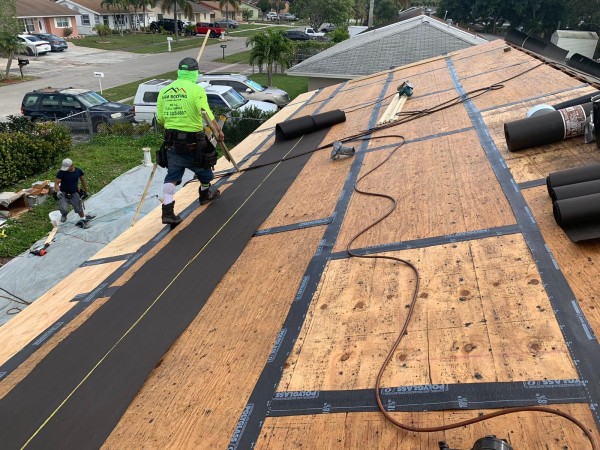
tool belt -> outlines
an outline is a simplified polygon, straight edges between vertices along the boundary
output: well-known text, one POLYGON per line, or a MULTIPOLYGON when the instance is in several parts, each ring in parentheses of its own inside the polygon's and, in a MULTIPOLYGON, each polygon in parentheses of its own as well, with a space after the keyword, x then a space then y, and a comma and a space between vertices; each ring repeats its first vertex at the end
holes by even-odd
POLYGON ((165 146, 170 147, 178 154, 192 154, 194 157, 194 165, 207 169, 213 168, 217 161, 218 157, 215 147, 210 142, 204 132, 184 132, 176 130, 165 130, 165 146))

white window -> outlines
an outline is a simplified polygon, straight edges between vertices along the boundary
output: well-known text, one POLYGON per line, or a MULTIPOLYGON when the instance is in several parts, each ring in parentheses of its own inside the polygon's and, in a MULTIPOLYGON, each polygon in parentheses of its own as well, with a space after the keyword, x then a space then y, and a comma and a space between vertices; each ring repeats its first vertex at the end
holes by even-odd
POLYGON ((101 23, 100 18, 100 16, 95 14, 94 17, 95 24, 97 25, 101 23))
POLYGON ((109 24, 110 26, 109 17, 110 16, 105 15, 102 16, 103 20, 103 24, 108 26, 109 24))
POLYGON ((33 19, 21 19, 22 21, 22 28, 25 33, 25 31, 31 33, 35 32, 35 28, 34 24, 33 19))
POLYGON ((82 14, 81 17, 82 25, 87 26, 91 25, 90 24, 90 19, 89 15, 85 14, 82 14))
POLYGON ((57 28, 65 28, 70 27, 70 19, 67 17, 58 17, 53 20, 55 20, 55 24, 57 28))

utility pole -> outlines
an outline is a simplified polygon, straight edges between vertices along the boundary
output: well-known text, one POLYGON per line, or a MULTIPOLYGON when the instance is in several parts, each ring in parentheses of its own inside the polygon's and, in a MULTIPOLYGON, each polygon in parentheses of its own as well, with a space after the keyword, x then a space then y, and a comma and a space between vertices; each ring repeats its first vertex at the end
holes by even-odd
POLYGON ((369 28, 373 26, 374 7, 374 1, 376 0, 370 0, 369 12, 368 21, 368 26, 369 28))
POLYGON ((174 17, 175 21, 174 25, 175 37, 175 42, 178 43, 178 36, 179 38, 178 31, 178 27, 177 8, 177 0, 175 0, 174 5, 174 17))

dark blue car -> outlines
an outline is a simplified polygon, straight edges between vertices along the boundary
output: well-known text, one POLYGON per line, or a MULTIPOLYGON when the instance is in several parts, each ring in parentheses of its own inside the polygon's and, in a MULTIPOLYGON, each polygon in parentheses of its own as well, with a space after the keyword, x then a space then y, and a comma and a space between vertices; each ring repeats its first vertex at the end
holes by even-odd
POLYGON ((31 34, 45 41, 49 42, 52 52, 58 52, 66 50, 68 46, 67 42, 62 38, 53 34, 47 33, 33 33, 31 34))

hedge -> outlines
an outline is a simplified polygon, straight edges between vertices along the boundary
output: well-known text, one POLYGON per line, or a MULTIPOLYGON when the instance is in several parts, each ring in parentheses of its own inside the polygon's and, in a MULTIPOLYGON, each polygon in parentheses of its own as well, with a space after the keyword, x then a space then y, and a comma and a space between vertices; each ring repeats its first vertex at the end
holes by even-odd
POLYGON ((71 151, 71 137, 69 131, 65 126, 50 122, 32 124, 27 118, 10 116, 8 122, 0 123, 0 189, 12 185, 29 176, 44 172, 71 151))

